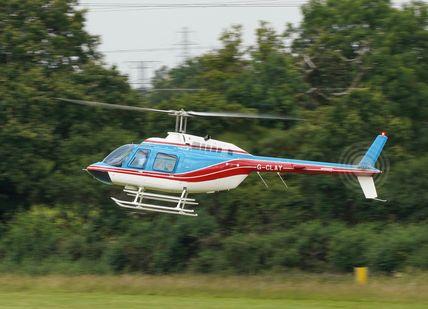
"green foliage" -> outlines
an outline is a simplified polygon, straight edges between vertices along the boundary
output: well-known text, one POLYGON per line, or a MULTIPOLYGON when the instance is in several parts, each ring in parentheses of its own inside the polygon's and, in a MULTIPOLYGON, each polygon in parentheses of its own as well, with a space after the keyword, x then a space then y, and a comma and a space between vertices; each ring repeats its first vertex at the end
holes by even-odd
POLYGON ((402 268, 407 265, 412 265, 411 258, 415 251, 420 256, 419 248, 426 246, 428 239, 426 235, 428 228, 421 226, 410 226, 406 229, 393 225, 384 230, 380 237, 376 238, 368 253, 370 265, 376 270, 390 272, 402 268))
POLYGON ((426 257, 428 242, 428 231, 426 227, 414 225, 397 225, 365 224, 349 227, 340 223, 324 224, 314 221, 299 224, 283 231, 264 233, 235 233, 226 237, 220 237, 216 233, 218 227, 210 216, 201 217, 201 221, 195 221, 190 218, 154 216, 153 220, 141 222, 140 218, 128 218, 127 223, 116 236, 112 229, 106 230, 97 227, 100 214, 93 211, 84 219, 76 209, 66 209, 58 206, 55 210, 45 207, 39 206, 27 211, 11 221, 0 243, 0 271, 30 272, 38 274, 56 272, 67 274, 87 273, 134 272, 159 273, 180 272, 189 270, 206 273, 225 273, 248 274, 289 269, 299 269, 309 271, 318 271, 329 270, 350 271, 357 266, 368 265, 373 271, 390 272, 402 270, 407 267, 427 269, 426 257))
POLYGON ((200 249, 201 245, 201 240, 211 233, 215 230, 215 224, 210 217, 202 218, 202 224, 188 218, 177 218, 163 217, 155 221, 141 223, 140 219, 131 221, 125 233, 117 238, 111 240, 104 257, 107 264, 115 271, 143 271, 151 273, 161 273, 182 271, 186 268, 189 260, 193 258, 200 249))
POLYGON ((392 211, 398 218, 405 218, 409 215, 412 220, 419 220, 427 217, 428 193, 426 189, 428 186, 428 169, 426 168, 428 165, 428 157, 425 156, 403 161, 395 165, 396 171, 391 177, 388 182, 390 185, 388 192, 394 203, 392 211))
POLYGON ((354 267, 365 266, 368 264, 367 251, 371 237, 376 231, 370 226, 361 225, 353 228, 342 229, 341 231, 333 236, 330 246, 329 259, 336 269, 343 271, 352 271, 354 267))

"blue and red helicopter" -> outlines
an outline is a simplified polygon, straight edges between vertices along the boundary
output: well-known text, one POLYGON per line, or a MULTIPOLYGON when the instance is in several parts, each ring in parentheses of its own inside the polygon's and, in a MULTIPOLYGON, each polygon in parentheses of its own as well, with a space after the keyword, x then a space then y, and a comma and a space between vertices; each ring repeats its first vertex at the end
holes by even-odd
POLYGON ((386 133, 378 135, 358 164, 347 164, 300 160, 253 155, 233 144, 216 140, 209 137, 202 137, 186 134, 187 119, 194 116, 207 117, 258 118, 267 119, 300 120, 296 118, 267 115, 220 112, 201 112, 178 110, 164 110, 141 107, 110 104, 98 102, 66 99, 59 99, 73 103, 122 110, 159 112, 174 116, 176 120, 175 132, 169 132, 166 138, 149 138, 138 144, 129 144, 121 146, 108 155, 103 161, 89 165, 85 170, 98 180, 104 183, 123 186, 126 193, 134 198, 130 201, 111 198, 118 206, 138 211, 151 211, 191 216, 197 216, 194 210, 186 206, 198 205, 195 199, 187 197, 192 193, 209 193, 234 189, 251 173, 257 173, 266 185, 260 173, 276 173, 287 187, 281 174, 291 173, 308 174, 343 174, 354 175, 358 181, 366 198, 378 200, 373 176, 383 172, 375 168, 375 164, 387 140, 386 133), (155 204, 151 201, 163 202, 164 204, 155 204))

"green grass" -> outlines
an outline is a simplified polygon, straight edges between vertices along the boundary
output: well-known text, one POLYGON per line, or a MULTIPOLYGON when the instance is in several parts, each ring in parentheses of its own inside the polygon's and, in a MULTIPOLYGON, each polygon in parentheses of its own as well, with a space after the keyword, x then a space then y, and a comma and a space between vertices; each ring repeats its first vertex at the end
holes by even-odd
POLYGON ((380 277, 372 278, 367 286, 362 287, 355 284, 350 276, 292 274, 273 276, 249 276, 245 277, 229 276, 178 275, 166 276, 127 275, 121 276, 77 276, 73 277, 53 276, 32 277, 26 276, 0 275, 0 308, 378 308, 428 308, 428 275, 392 277, 380 277))

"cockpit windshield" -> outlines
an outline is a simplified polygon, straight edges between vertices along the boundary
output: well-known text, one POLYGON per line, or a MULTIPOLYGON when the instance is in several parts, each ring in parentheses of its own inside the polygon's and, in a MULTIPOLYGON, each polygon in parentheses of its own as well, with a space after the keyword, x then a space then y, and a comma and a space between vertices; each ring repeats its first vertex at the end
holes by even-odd
POLYGON ((120 147, 115 150, 106 157, 103 161, 105 163, 110 165, 119 167, 121 166, 123 161, 127 158, 132 151, 134 147, 134 145, 132 144, 128 144, 120 147))

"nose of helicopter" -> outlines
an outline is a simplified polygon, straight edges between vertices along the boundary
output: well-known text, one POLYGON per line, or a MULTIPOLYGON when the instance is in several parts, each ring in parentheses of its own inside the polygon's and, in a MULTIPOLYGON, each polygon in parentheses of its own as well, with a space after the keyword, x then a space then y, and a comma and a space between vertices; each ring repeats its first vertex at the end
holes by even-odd
POLYGON ((111 184, 112 182, 109 175, 107 171, 102 170, 100 167, 93 164, 84 169, 89 173, 89 174, 99 181, 107 184, 111 184))

